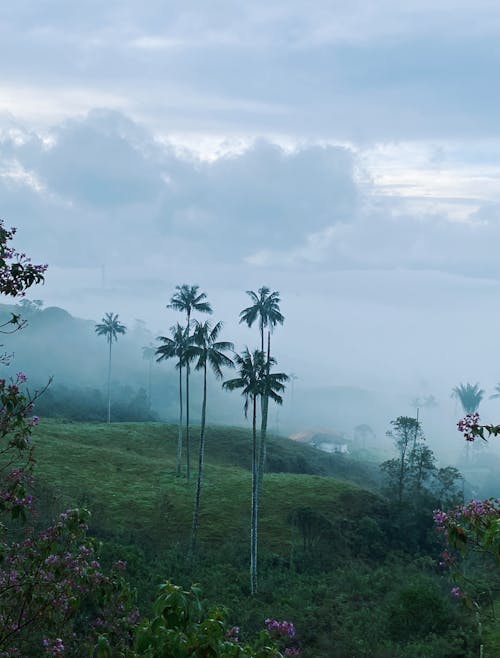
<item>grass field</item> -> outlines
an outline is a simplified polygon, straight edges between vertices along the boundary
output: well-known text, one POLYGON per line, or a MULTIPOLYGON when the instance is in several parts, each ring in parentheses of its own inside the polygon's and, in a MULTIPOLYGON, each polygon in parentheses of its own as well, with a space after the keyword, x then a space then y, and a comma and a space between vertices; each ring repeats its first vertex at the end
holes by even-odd
MULTIPOLYGON (((86 504, 94 514, 93 526, 104 532, 126 533, 136 531, 164 535, 165 541, 185 541, 190 530, 196 474, 197 452, 197 428, 193 428, 192 457, 193 468, 191 481, 175 476, 175 453, 178 427, 161 423, 92 424, 43 421, 37 429, 34 440, 38 479, 60 493, 60 504, 86 504)), ((310 508, 330 519, 359 517, 381 509, 382 504, 378 496, 350 482, 349 478, 370 480, 358 464, 349 462, 345 457, 327 455, 284 439, 270 439, 269 461, 271 470, 291 471, 266 473, 262 505, 260 541, 272 551, 287 552, 296 532, 288 519, 293 510, 310 508), (327 473, 336 473, 335 479, 327 473)), ((245 428, 209 427, 207 434, 207 447, 200 533, 201 540, 213 544, 246 540, 249 526, 251 477, 249 469, 250 463, 251 435, 245 428)))

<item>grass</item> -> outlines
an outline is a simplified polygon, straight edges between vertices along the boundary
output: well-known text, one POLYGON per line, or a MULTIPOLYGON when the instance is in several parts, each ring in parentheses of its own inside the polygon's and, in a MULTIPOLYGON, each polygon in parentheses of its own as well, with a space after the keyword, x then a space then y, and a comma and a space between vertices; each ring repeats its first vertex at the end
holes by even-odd
MULTIPOLYGON (((75 423, 47 420, 40 423, 35 434, 37 472, 40 482, 60 492, 62 505, 87 504, 93 513, 93 529, 106 533, 145 533, 159 538, 165 545, 186 540, 190 532, 196 475, 193 468, 191 482, 175 475, 176 426, 159 423, 123 423, 117 424, 75 423)), ((381 508, 380 498, 348 481, 349 469, 358 477, 361 471, 342 457, 327 455, 284 439, 272 439, 269 446, 270 467, 276 470, 303 470, 303 473, 273 472, 265 476, 261 515, 260 538, 262 545, 275 552, 286 553, 297 532, 288 521, 290 513, 301 508, 311 508, 330 519, 363 516, 381 508), (343 480, 326 475, 335 470, 343 476, 343 480)), ((249 471, 251 434, 242 428, 210 427, 207 434, 207 450, 200 527, 200 540, 213 545, 247 541, 250 511, 251 476, 249 471)), ((196 466, 197 430, 193 428, 192 464, 196 466)))

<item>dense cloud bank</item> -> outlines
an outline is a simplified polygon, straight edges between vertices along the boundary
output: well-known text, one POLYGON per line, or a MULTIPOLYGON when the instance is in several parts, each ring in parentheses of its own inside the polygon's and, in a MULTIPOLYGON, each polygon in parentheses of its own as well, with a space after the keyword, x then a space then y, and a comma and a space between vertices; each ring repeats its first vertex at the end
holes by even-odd
POLYGON ((232 267, 295 269, 299 267, 314 271, 385 269, 435 270, 470 276, 498 277, 500 273, 494 247, 500 237, 499 203, 476 203, 467 213, 467 200, 463 200, 461 221, 438 205, 417 208, 413 197, 382 194, 351 147, 328 145, 304 145, 288 150, 261 138, 239 152, 231 152, 213 160, 203 160, 155 139, 145 128, 116 112, 94 111, 84 118, 68 120, 55 126, 46 137, 19 129, 4 132, 0 147, 0 188, 3 216, 27 229, 27 246, 55 266, 66 268, 125 268, 134 279, 188 264, 196 269, 201 264, 232 267))

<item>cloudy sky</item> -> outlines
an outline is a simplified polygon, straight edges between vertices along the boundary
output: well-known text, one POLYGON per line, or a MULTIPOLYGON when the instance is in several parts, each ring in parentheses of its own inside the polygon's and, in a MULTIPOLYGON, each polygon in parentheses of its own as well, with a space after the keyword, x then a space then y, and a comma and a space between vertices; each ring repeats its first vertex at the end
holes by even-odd
POLYGON ((244 291, 264 284, 281 292, 287 323, 274 340, 282 368, 299 373, 302 382, 404 390, 445 395, 460 381, 479 381, 489 391, 500 378, 500 84, 500 4, 487 0, 350 0, 224 2, 101 0, 21 0, 0 4, 0 214, 18 229, 18 245, 50 266, 45 287, 33 295, 84 317, 99 319, 106 310, 117 312, 126 322, 143 317, 154 332, 165 331, 176 318, 164 308, 176 283, 196 283, 206 290, 227 330, 241 346, 253 339, 237 322, 237 314, 246 303, 244 291))

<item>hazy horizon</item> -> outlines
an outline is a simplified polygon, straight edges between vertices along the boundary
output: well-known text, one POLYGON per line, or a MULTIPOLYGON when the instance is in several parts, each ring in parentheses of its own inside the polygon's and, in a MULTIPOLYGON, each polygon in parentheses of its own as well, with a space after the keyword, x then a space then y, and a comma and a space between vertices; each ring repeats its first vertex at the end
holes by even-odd
MULTIPOLYGON (((274 333, 273 348, 281 370, 298 374, 298 388, 359 387, 402 405, 417 396, 433 393, 442 403, 452 435, 456 421, 449 395, 458 382, 477 382, 491 395, 500 375, 496 366, 500 320, 500 264, 495 250, 500 236, 500 177, 496 74, 498 56, 496 28, 500 21, 500 9, 488 3, 444 2, 437 8, 429 2, 333 3, 217 3, 208 12, 203 5, 119 2, 97 3, 78 9, 54 0, 41 7, 26 3, 0 9, 1 49, 5 65, 0 97, 0 185, 4 223, 19 228, 15 243, 36 261, 49 263, 45 284, 29 294, 95 322, 111 310, 130 326, 138 318, 145 321, 153 336, 164 333, 180 317, 165 308, 177 284, 198 284, 214 307, 214 320, 224 320, 224 335, 240 348, 256 342, 255 333, 238 324, 238 312, 249 303, 245 291, 265 285, 280 292, 286 323, 274 333)), ((488 420, 498 421, 497 404, 484 400, 488 420)))

